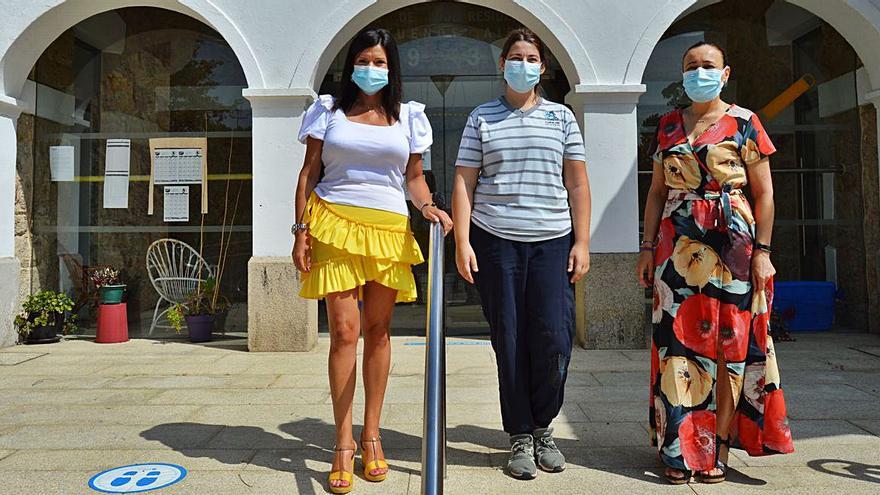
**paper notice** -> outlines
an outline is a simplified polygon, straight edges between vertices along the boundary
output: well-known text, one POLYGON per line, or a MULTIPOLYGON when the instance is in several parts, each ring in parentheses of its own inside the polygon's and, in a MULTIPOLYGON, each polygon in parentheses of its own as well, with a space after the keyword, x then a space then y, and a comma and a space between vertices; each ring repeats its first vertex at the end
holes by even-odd
POLYGON ((130 165, 130 139, 108 139, 106 144, 103 205, 105 209, 128 209, 128 200, 130 165))
POLYGON ((189 222, 189 186, 164 186, 164 222, 189 222))
POLYGON ((150 185, 148 195, 147 215, 152 215, 154 208, 154 185, 182 185, 186 184, 201 185, 201 201, 200 210, 203 215, 208 212, 207 151, 207 138, 150 138, 149 142, 150 154, 150 185))
POLYGON ((166 149, 156 149, 154 153, 154 183, 158 185, 167 184, 200 184, 202 180, 202 150, 197 148, 177 149, 166 149))
POLYGON ((75 160, 75 146, 63 145, 65 146, 49 146, 50 172, 51 181, 56 182, 70 182, 74 181, 75 160))

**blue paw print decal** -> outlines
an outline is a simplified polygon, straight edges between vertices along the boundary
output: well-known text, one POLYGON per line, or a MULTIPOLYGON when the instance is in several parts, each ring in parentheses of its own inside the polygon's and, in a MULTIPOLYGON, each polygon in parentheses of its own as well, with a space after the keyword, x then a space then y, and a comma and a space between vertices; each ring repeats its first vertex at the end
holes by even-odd
POLYGON ((157 482, 159 477, 161 473, 159 471, 151 470, 147 475, 136 482, 137 487, 144 487, 149 486, 157 482))
POLYGON ((118 487, 122 486, 127 485, 131 482, 132 478, 138 474, 138 471, 130 471, 124 473, 109 482, 112 487, 118 487))
POLYGON ((93 490, 105 493, 138 493, 156 490, 170 486, 180 481, 186 476, 187 472, 183 467, 172 464, 160 463, 147 463, 118 467, 98 473, 89 480, 89 485, 93 490))

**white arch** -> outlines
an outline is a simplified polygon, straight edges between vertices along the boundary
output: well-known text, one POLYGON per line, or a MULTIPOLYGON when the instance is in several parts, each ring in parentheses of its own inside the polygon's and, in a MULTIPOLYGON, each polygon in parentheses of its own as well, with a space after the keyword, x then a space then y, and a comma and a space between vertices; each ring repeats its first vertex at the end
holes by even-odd
POLYGON ((37 14, 15 38, 0 60, 0 94, 15 98, 19 97, 30 70, 47 47, 65 31, 81 21, 98 14, 126 7, 154 7, 178 12, 203 22, 218 32, 230 46, 237 57, 250 87, 263 87, 262 73, 250 47, 236 26, 225 13, 208 0, 67 0, 37 14))
MULTIPOLYGON (((500 0, 462 0, 468 3, 498 11, 515 19, 538 34, 558 60, 572 87, 578 84, 594 84, 598 82, 595 70, 587 52, 573 29, 549 6, 543 0, 523 0, 516 2, 500 0)), ((306 87, 318 90, 323 76, 338 53, 344 46, 360 29, 384 15, 399 9, 425 2, 430 0, 400 0, 392 2, 373 2, 366 6, 354 5, 350 2, 343 3, 337 10, 327 17, 339 22, 321 30, 321 38, 314 40, 302 55, 290 82, 290 87, 306 87)))
POLYGON ((668 4, 662 8, 658 9, 655 15, 651 20, 637 43, 626 69, 624 84, 640 84, 647 64, 657 44, 663 35, 676 20, 688 13, 721 0, 669 0, 668 4))
MULTIPOLYGON (((880 88, 880 10, 868 0, 785 0, 790 3, 809 11, 836 29, 853 47, 868 71, 873 88, 880 88)), ((637 44, 627 68, 625 82, 629 84, 636 84, 641 82, 646 66, 655 47, 663 35, 679 17, 721 0, 670 0, 667 6, 660 10, 650 23, 637 44)))

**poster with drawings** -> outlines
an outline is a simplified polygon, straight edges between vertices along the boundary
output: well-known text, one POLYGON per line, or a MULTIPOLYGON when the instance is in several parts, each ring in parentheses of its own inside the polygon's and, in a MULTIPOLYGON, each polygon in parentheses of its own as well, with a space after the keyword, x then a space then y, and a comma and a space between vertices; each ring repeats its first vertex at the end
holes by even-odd
POLYGON ((165 222, 189 222, 189 186, 164 186, 164 200, 163 204, 164 218, 165 222))
MULTIPOLYGON (((149 138, 150 158, 150 173, 147 214, 152 215, 154 211, 154 196, 155 186, 168 186, 199 185, 201 190, 200 212, 205 215, 208 211, 207 138, 195 138, 169 137, 167 138, 149 138)), ((181 189, 172 189, 169 193, 176 197, 183 193, 181 189)), ((172 211, 171 217, 176 218, 180 217, 181 210, 172 211)), ((189 194, 189 186, 185 193, 189 194)))
POLYGON ((159 148, 154 151, 154 184, 159 185, 190 184, 200 184, 202 180, 202 150, 198 148, 175 149, 171 148, 159 148))

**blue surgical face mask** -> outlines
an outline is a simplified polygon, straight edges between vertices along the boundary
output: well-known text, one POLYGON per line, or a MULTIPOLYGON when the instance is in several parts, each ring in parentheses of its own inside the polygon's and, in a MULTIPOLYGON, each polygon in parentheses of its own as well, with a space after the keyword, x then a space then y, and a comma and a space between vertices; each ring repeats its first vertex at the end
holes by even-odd
POLYGON ((686 93, 691 100, 695 102, 702 103, 712 101, 720 95, 724 85, 723 79, 724 73, 724 69, 710 69, 698 68, 683 73, 683 85, 686 93))
POLYGON ((528 93, 537 85, 540 80, 541 74, 541 63, 533 63, 522 61, 506 60, 504 70, 504 79, 511 88, 518 93, 528 93))
POLYGON ((355 65, 352 74, 351 79, 366 95, 373 95, 385 87, 388 83, 388 69, 379 67, 359 65, 355 65))

